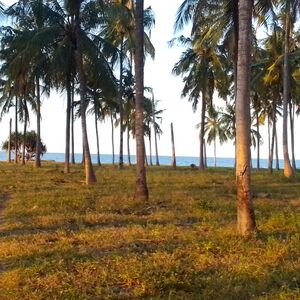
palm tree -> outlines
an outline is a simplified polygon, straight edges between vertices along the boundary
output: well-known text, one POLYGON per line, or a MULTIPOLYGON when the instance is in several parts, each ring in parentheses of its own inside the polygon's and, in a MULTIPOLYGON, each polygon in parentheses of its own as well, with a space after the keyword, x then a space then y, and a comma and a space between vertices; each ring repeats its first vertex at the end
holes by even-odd
MULTIPOLYGON (((11 35, 14 39, 11 44, 10 48, 16 47, 17 54, 12 62, 10 62, 10 68, 14 74, 16 72, 22 68, 28 68, 31 80, 35 85, 36 89, 36 108, 35 108, 37 116, 37 149, 35 165, 37 167, 41 166, 39 146, 40 134, 40 123, 41 117, 40 113, 41 99, 41 79, 44 83, 44 89, 49 90, 49 78, 47 75, 48 66, 50 66, 48 53, 42 45, 44 42, 40 34, 44 29, 44 27, 49 20, 45 14, 45 6, 43 0, 31 1, 22 1, 20 0, 8 8, 5 12, 8 15, 13 17, 17 21, 18 29, 14 29, 11 35)), ((46 35, 43 36, 47 39, 46 35)))
MULTIPOLYGON (((124 69, 125 62, 132 68, 132 60, 135 36, 134 35, 135 24, 134 11, 134 0, 117 0, 111 2, 108 6, 105 12, 106 19, 106 23, 102 26, 103 28, 102 34, 107 38, 115 45, 119 47, 119 91, 118 95, 119 109, 120 144, 119 157, 119 169, 123 169, 123 143, 124 121, 124 107, 123 103, 124 91, 124 69), (129 52, 130 60, 125 56, 129 52)), ((144 11, 145 18, 144 19, 144 28, 150 30, 154 24, 154 17, 151 6, 144 11)), ((149 53, 153 59, 154 56, 154 48, 150 41, 149 36, 145 33, 144 39, 145 53, 149 53)))
POLYGON ((227 141, 227 137, 226 132, 222 119, 221 115, 217 109, 213 105, 209 107, 208 112, 208 116, 206 116, 206 119, 204 129, 205 134, 207 137, 207 143, 210 145, 213 141, 214 147, 214 165, 216 168, 216 141, 218 136, 220 144, 222 144, 227 141))
POLYGON ((144 88, 144 31, 143 22, 144 18, 143 14, 144 8, 144 0, 136 0, 135 37, 135 51, 134 55, 135 65, 136 91, 136 123, 135 127, 136 131, 136 186, 135 197, 140 200, 148 200, 148 190, 146 177, 145 160, 145 148, 144 144, 143 123, 143 110, 144 88))
POLYGON ((246 0, 239 0, 239 32, 238 53, 237 76, 237 84, 236 88, 237 92, 236 99, 236 174, 237 196, 237 225, 239 234, 246 235, 255 230, 256 225, 251 192, 251 176, 250 161, 251 157, 250 150, 250 74, 251 52, 252 11, 252 6, 250 1, 246 0))
POLYGON ((83 42, 84 38, 81 26, 81 1, 75 2, 71 1, 67 1, 68 9, 69 13, 74 16, 75 20, 75 36, 76 40, 75 57, 76 66, 78 74, 80 95, 80 106, 81 120, 82 132, 83 144, 84 164, 85 168, 86 184, 92 184, 96 182, 96 177, 93 169, 90 152, 88 138, 86 122, 86 111, 87 107, 86 90, 86 76, 83 65, 83 42))
POLYGON ((288 104, 290 99, 290 84, 291 84, 289 59, 290 47, 290 41, 291 29, 294 24, 295 20, 297 16, 300 12, 300 0, 288 0, 283 2, 284 26, 284 33, 285 31, 284 40, 284 54, 283 77, 283 131, 282 135, 283 141, 283 146, 284 168, 284 174, 286 177, 290 177, 294 175, 294 171, 290 163, 288 148, 287 125, 288 108, 288 104))
POLYGON ((182 97, 188 96, 188 100, 192 102, 194 112, 197 108, 200 96, 201 96, 201 104, 202 108, 201 112, 200 133, 200 162, 199 166, 200 170, 205 168, 204 155, 204 130, 206 107, 212 103, 213 93, 217 88, 220 96, 225 98, 228 93, 229 81, 224 71, 222 60, 224 59, 218 50, 215 50, 218 45, 211 43, 212 36, 209 27, 205 27, 198 31, 192 39, 181 37, 172 41, 171 40, 171 45, 177 40, 181 44, 190 46, 181 56, 180 60, 175 65, 172 71, 175 75, 179 75, 184 76, 183 80, 185 83, 182 93, 182 97), (223 81, 222 85, 217 83, 223 81))

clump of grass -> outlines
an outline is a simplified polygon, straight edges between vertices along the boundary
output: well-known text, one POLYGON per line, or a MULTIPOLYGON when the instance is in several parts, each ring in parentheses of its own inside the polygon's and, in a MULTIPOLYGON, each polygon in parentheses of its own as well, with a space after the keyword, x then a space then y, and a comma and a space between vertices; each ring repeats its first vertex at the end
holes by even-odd
POLYGON ((0 223, 0 299, 178 299, 300 299, 300 279, 299 275, 300 239, 299 231, 300 221, 300 192, 296 180, 286 180, 279 174, 270 175, 266 172, 253 173, 253 180, 258 230, 257 235, 247 239, 240 238, 235 232, 235 181, 233 169, 211 169, 202 173, 186 168, 153 167, 148 169, 150 200, 144 204, 133 199, 135 169, 127 167, 121 172, 111 166, 104 166, 96 170, 98 181, 96 185, 89 187, 82 184, 82 171, 80 166, 75 166, 69 175, 62 174, 63 165, 50 163, 37 170, 28 165, 24 167, 0 163, 0 183, 2 199, 6 199, 0 223))

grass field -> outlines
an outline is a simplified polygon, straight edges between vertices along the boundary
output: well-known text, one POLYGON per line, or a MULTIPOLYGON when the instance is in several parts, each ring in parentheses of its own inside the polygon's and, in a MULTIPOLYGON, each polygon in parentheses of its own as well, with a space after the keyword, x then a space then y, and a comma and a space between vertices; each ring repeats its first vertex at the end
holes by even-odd
POLYGON ((83 185, 83 175, 80 166, 74 167, 69 175, 62 174, 63 165, 52 163, 44 164, 42 169, 36 170, 31 166, 17 166, 0 163, 0 190, 1 202, 0 225, 0 299, 146 299, 300 299, 300 175, 293 179, 285 179, 281 173, 270 175, 265 171, 253 172, 253 187, 258 230, 257 234, 246 239, 236 235, 235 226, 236 211, 235 206, 235 178, 233 169, 210 169, 202 173, 186 168, 151 167, 147 170, 150 198, 148 203, 137 202, 133 198, 135 175, 133 167, 120 171, 110 166, 104 166, 96 169, 98 183, 90 187, 83 185))

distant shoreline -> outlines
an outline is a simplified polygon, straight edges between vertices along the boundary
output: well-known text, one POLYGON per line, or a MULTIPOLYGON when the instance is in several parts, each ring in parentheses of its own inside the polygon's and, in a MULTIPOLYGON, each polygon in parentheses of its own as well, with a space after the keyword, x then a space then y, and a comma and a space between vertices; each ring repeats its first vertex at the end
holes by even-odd
MULTIPOLYGON (((195 165, 196 168, 199 164, 199 157, 183 156, 176 156, 176 162, 178 166, 188 166, 195 165)), ((60 162, 64 162, 64 153, 49 153, 51 152, 43 154, 42 161, 60 162)), ((217 167, 234 167, 234 158, 225 158, 217 157, 217 167)), ((159 156, 159 163, 163 166, 167 166, 172 164, 172 156, 159 156)), ((113 155, 109 154, 100 154, 100 159, 101 163, 106 164, 112 164, 113 155)), ((268 169, 268 159, 262 158, 260 161, 260 168, 264 169, 268 169)), ((0 161, 7 161, 7 153, 3 151, 0 151, 0 161)), ((208 157, 207 160, 208 167, 214 167, 214 157, 208 157)), ((75 156, 75 162, 80 163, 82 159, 82 154, 76 153, 75 156)), ((97 154, 91 154, 93 164, 97 163, 97 154)), ((256 167, 257 159, 252 159, 252 165, 255 170, 256 167)), ((128 156, 124 154, 124 163, 127 164, 128 162, 128 156)), ((131 161, 134 165, 135 161, 135 155, 131 155, 131 161)), ((155 156, 152 156, 152 162, 154 166, 156 164, 156 160, 155 156)), ((279 160, 280 169, 284 168, 283 167, 283 160, 279 160)), ((118 155, 115 155, 115 164, 119 163, 118 162, 118 155)), ((300 167, 300 160, 296 160, 297 167, 300 167)), ((150 158, 151 157, 147 156, 148 163, 150 164, 150 158)), ((275 167, 275 161, 273 161, 273 167, 275 167)))

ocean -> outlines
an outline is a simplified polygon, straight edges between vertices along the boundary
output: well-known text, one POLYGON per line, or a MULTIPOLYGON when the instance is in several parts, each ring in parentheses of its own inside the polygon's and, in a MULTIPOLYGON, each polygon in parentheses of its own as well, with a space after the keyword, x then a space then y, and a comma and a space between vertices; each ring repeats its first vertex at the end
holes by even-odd
MULTIPOLYGON (((176 162, 178 166, 189 166, 192 164, 199 165, 199 157, 180 156, 176 156, 176 162)), ((64 153, 45 153, 41 160, 47 160, 59 162, 64 162, 64 153)), ((217 167, 234 167, 234 158, 217 158, 217 167)), ((172 156, 159 156, 160 165, 172 165, 172 156)), ((112 155, 108 154, 101 154, 100 157, 101 163, 108 164, 112 164, 112 155)), ((260 159, 260 168, 268 168, 268 159, 260 159)), ((0 151, 0 161, 7 161, 7 153, 3 151, 0 151)), ((214 167, 214 158, 210 157, 206 159, 209 167, 214 167)), ((75 154, 75 162, 80 163, 82 159, 82 154, 75 154)), ((93 163, 97 163, 97 157, 95 153, 91 155, 93 163)), ((255 168, 257 163, 256 159, 253 159, 252 162, 253 167, 255 168)), ((128 159, 127 155, 124 155, 124 163, 128 163, 128 159)), ((135 161, 135 155, 131 155, 131 162, 134 163, 135 161)), ((283 167, 283 160, 280 160, 279 163, 281 170, 283 167)), ((300 165, 300 160, 296 160, 296 166, 299 167, 300 165)), ((118 155, 115 155, 115 164, 118 160, 118 155)), ((152 157, 153 165, 156 162, 155 157, 152 157)), ((274 168, 275 166, 275 160, 274 162, 274 168)), ((148 161, 149 163, 149 156, 148 161)))

